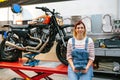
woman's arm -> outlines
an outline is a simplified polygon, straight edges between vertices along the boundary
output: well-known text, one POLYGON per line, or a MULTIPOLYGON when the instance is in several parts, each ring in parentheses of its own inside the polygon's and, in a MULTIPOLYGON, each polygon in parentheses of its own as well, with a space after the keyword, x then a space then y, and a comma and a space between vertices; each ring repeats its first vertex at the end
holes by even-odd
POLYGON ((68 59, 68 62, 72 68, 73 70, 74 68, 74 66, 72 58, 68 59))
POLYGON ((90 59, 89 59, 88 63, 86 67, 87 71, 91 65, 92 67, 92 65, 94 61, 90 59))
POLYGON ((90 67, 91 65, 92 67, 93 62, 94 61, 89 59, 88 63, 85 70, 81 70, 82 73, 87 73, 90 67))
POLYGON ((71 52, 72 52, 72 47, 71 40, 69 38, 67 45, 67 55, 66 56, 69 64, 73 69, 74 67, 74 65, 73 64, 71 52))

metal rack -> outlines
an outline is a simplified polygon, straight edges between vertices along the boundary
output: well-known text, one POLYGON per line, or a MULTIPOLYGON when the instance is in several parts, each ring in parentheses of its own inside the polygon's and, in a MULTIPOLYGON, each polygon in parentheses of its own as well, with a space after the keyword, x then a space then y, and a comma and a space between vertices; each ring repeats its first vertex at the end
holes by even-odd
POLYGON ((57 65, 55 68, 51 67, 36 66, 35 67, 27 66, 23 66, 23 63, 27 60, 22 59, 17 62, 11 62, 13 63, 9 62, 0 62, 0 68, 6 68, 10 69, 22 77, 23 79, 28 80, 39 80, 43 78, 47 80, 53 80, 48 76, 53 74, 55 74, 53 73, 60 74, 66 74, 67 76, 67 66, 66 66, 62 64, 57 65), (20 70, 24 70, 33 71, 38 75, 32 76, 32 77, 27 75, 23 72, 20 70), (13 66, 14 65, 16 66, 13 66))
POLYGON ((95 52, 96 58, 95 63, 97 63, 97 67, 98 68, 94 69, 94 72, 100 73, 104 73, 111 74, 120 75, 120 70, 116 72, 114 71, 113 70, 113 63, 112 65, 113 62, 117 62, 120 63, 119 58, 120 60, 120 48, 109 48, 111 49, 107 48, 95 48, 95 52), (103 62, 104 64, 105 65, 101 65, 103 66, 101 70, 99 69, 100 67, 100 62, 103 62), (110 68, 107 63, 112 63, 110 64, 110 68), (110 69, 105 69, 105 68, 109 68, 110 69))

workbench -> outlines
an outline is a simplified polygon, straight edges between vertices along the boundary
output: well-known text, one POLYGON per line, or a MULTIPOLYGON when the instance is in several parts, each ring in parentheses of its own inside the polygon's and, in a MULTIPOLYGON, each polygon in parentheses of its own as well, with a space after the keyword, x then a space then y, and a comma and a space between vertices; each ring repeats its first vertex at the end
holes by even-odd
POLYGON ((62 63, 58 65, 55 67, 44 67, 39 65, 39 66, 32 67, 30 66, 23 66, 23 63, 26 61, 22 59, 16 62, 0 62, 0 68, 6 68, 10 69, 22 77, 23 79, 28 80, 39 80, 43 78, 45 78, 47 80, 53 80, 49 77, 48 76, 53 74, 55 73, 58 74, 66 74, 67 76, 67 66, 66 66, 63 64, 62 63), (22 70, 35 71, 33 72, 37 73, 37 75, 30 77, 21 71, 22 70))

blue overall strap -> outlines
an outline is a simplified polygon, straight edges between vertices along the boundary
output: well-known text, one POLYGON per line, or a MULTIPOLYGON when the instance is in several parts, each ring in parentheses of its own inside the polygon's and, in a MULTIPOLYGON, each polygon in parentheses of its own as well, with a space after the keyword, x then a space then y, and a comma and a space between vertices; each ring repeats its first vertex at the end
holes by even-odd
POLYGON ((87 50, 88 44, 88 38, 87 36, 85 43, 85 50, 87 50))
POLYGON ((72 38, 72 49, 75 49, 75 40, 76 39, 72 38))

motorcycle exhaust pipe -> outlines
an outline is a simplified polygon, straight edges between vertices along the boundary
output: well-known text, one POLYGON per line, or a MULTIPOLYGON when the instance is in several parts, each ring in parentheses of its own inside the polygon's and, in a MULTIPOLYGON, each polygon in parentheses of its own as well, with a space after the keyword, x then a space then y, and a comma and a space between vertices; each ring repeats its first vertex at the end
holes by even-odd
POLYGON ((7 42, 6 40, 5 45, 13 47, 20 50, 25 50, 26 48, 15 45, 15 44, 8 41, 7 42))
POLYGON ((41 46, 39 50, 32 50, 27 48, 29 47, 26 47, 26 51, 35 52, 33 53, 37 52, 35 53, 40 53, 44 48, 47 44, 49 40, 49 37, 48 37, 45 43, 41 46))
POLYGON ((19 50, 26 51, 35 52, 39 52, 35 50, 30 50, 25 47, 21 47, 16 45, 15 44, 8 41, 6 41, 5 45, 8 46, 9 46, 13 47, 19 50))
POLYGON ((21 50, 33 52, 37 52, 37 53, 42 51, 46 45, 49 40, 49 38, 47 38, 47 40, 39 50, 32 49, 28 49, 28 47, 22 47, 15 45, 15 44, 8 41, 6 41, 5 45, 13 47, 19 50, 21 50))

